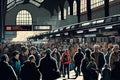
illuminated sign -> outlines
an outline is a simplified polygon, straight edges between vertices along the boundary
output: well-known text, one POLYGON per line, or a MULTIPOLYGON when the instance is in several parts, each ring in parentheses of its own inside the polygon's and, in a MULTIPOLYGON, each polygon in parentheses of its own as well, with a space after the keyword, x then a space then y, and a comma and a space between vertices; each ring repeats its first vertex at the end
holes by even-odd
POLYGON ((33 27, 33 31, 50 31, 52 28, 52 26, 50 25, 34 25, 33 27))
POLYGON ((6 26, 5 27, 5 31, 49 31, 53 28, 52 27, 51 25, 8 25, 6 26))
POLYGON ((19 25, 13 25, 11 26, 5 26, 5 31, 32 31, 32 26, 30 25, 21 25, 23 26, 19 25))

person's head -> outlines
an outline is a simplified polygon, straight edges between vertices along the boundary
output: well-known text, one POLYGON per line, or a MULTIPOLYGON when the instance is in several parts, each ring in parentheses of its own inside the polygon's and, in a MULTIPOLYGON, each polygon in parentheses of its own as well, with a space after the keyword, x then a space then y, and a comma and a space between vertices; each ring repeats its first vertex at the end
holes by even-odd
POLYGON ((91 50, 87 48, 85 51, 86 57, 89 58, 91 57, 91 50))
POLYGON ((78 52, 81 52, 81 48, 78 48, 78 52))
POLYGON ((119 52, 119 45, 117 44, 116 43, 113 47, 113 51, 115 52, 119 52))
POLYGON ((33 62, 37 61, 36 60, 34 55, 30 55, 28 58, 29 61, 33 62))
POLYGON ((30 47, 30 52, 31 54, 35 54, 37 50, 38 49, 34 46, 30 47))
POLYGON ((1 61, 9 62, 9 58, 7 54, 3 54, 1 58, 1 61))
POLYGON ((95 44, 94 47, 94 51, 97 52, 99 51, 100 47, 98 44, 95 44))
POLYGON ((64 53, 67 54, 69 54, 69 52, 67 48, 64 53))
POLYGON ((58 49, 57 51, 57 48, 54 48, 53 52, 56 53, 57 53, 58 49))
POLYGON ((20 55, 19 51, 14 51, 13 53, 13 57, 18 60, 19 60, 19 53, 20 55))
POLYGON ((21 50, 22 54, 27 55, 28 55, 28 51, 29 52, 27 47, 23 46, 22 45, 21 50))
POLYGON ((50 48, 49 50, 48 48, 45 52, 46 56, 50 56, 51 52, 50 48))

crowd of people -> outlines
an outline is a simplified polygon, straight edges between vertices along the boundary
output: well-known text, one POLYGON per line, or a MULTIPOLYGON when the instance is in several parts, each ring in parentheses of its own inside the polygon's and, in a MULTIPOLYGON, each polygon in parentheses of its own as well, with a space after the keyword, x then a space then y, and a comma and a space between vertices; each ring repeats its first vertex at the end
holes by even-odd
POLYGON ((0 59, 0 79, 3 80, 41 80, 39 79, 46 80, 54 80, 61 77, 67 77, 69 80, 70 76, 70 70, 74 70, 75 74, 75 79, 79 76, 83 75, 83 80, 98 80, 99 76, 100 74, 101 76, 101 80, 119 80, 120 76, 119 77, 120 71, 120 56, 119 45, 117 44, 113 44, 111 43, 105 47, 104 46, 104 51, 102 45, 96 43, 96 44, 89 45, 85 43, 86 44, 66 44, 62 45, 58 44, 40 44, 36 45, 32 44, 12 44, 8 43, 10 44, 4 44, 3 48, 1 51, 2 55, 0 59))

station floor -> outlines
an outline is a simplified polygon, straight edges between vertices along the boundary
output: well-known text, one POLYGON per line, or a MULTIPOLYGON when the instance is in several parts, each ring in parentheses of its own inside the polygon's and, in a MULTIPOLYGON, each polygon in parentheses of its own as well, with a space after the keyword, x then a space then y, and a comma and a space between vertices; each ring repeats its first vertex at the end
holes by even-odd
MULTIPOLYGON (((75 74, 74 71, 70 71, 70 79, 67 78, 67 76, 65 76, 65 78, 62 77, 56 80, 83 80, 83 76, 81 75, 81 76, 79 76, 75 79, 75 74)), ((99 79, 98 80, 100 80, 101 77, 99 77, 99 79)), ((100 76, 100 75, 99 76, 100 76)))

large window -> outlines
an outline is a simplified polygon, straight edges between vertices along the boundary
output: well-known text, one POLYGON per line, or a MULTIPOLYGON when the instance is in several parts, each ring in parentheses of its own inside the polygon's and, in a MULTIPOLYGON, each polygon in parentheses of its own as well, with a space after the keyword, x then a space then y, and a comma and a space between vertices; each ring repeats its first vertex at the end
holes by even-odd
MULTIPOLYGON (((100 6, 104 4, 104 0, 91 0, 91 8, 94 8, 100 6)), ((109 2, 113 1, 115 0, 109 0, 109 2)))
POLYGON ((104 4, 104 0, 91 0, 91 8, 94 8, 104 4))
POLYGON ((30 13, 26 10, 20 10, 22 11, 18 12, 16 19, 16 25, 32 25, 32 18, 30 13))
POLYGON ((64 19, 66 19, 67 13, 67 11, 65 7, 64 9, 64 19))
POLYGON ((87 9, 87 3, 86 2, 88 1, 84 0, 81 0, 81 2, 80 9, 81 13, 86 11, 87 9))
POLYGON ((68 6, 68 15, 70 15, 70 6, 68 6))
POLYGON ((77 15, 77 4, 75 0, 73 3, 73 15, 77 15))
POLYGON ((61 20, 61 11, 59 11, 58 16, 58 20, 61 20))

